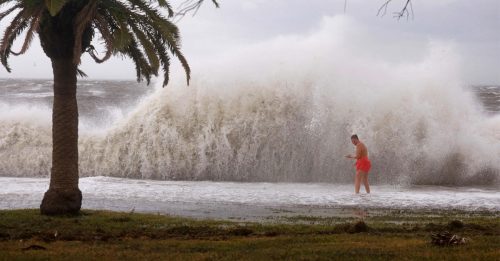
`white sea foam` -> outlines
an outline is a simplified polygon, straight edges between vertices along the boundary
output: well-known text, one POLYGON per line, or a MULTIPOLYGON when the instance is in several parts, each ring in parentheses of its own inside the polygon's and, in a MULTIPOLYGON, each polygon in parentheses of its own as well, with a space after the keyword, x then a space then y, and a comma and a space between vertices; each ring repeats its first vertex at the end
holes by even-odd
MULTIPOLYGON (((484 188, 456 188, 433 186, 417 186, 410 188, 405 188, 385 185, 372 187, 373 194, 354 195, 352 185, 340 185, 320 183, 305 184, 287 183, 267 183, 170 181, 135 180, 118 178, 100 177, 81 178, 80 185, 83 195, 83 208, 129 211, 133 209, 140 211, 199 216, 207 216, 209 212, 226 207, 231 208, 238 207, 240 212, 244 212, 245 206, 276 209, 292 207, 305 208, 341 208, 345 207, 370 208, 444 210, 481 211, 500 211, 500 194, 495 190, 484 188)), ((0 178, 0 209, 35 208, 39 206, 42 197, 48 186, 48 179, 20 178, 0 178)))

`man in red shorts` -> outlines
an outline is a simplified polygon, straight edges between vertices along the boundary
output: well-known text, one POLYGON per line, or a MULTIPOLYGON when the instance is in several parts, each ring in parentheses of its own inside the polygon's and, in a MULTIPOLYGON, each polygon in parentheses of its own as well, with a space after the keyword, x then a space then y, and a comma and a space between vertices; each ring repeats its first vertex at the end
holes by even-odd
POLYGON ((356 147, 356 155, 354 156, 349 154, 344 157, 357 160, 355 164, 356 168, 355 183, 355 193, 358 194, 360 189, 360 184, 362 180, 365 187, 366 192, 370 194, 370 190, 368 180, 368 173, 371 167, 371 163, 368 157, 368 152, 366 146, 361 142, 356 134, 351 136, 351 141, 356 147))

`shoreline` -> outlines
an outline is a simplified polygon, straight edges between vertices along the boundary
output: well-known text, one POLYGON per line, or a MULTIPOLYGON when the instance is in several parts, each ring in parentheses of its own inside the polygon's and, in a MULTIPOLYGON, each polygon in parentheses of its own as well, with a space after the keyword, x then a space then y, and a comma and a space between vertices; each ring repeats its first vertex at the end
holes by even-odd
MULTIPOLYGON (((330 207, 320 206, 265 206, 242 204, 213 204, 211 205, 181 202, 169 202, 169 204, 162 207, 161 211, 156 209, 148 209, 148 207, 124 209, 115 204, 105 205, 99 208, 93 208, 81 207, 88 211, 109 211, 117 213, 127 213, 131 214, 136 213, 148 215, 159 215, 199 220, 207 220, 237 222, 278 223, 293 223, 299 221, 304 222, 309 224, 347 220, 383 219, 392 220, 397 223, 399 218, 410 220, 416 217, 424 218, 428 220, 437 219, 443 219, 451 217, 460 218, 469 218, 473 217, 490 218, 500 218, 500 211, 482 210, 450 209, 396 208, 366 207, 342 206, 334 206, 330 207)), ((39 209, 38 208, 22 208, 0 209, 0 211, 13 211, 27 209, 39 209)))
MULTIPOLYGON (((83 194, 82 208, 87 209, 119 211, 124 212, 156 213, 201 219, 260 221, 279 219, 281 215, 287 219, 291 216, 338 217, 356 217, 360 215, 379 215, 389 212, 399 211, 408 212, 413 211, 434 213, 445 211, 473 213, 482 212, 498 215, 500 211, 500 193, 496 190, 477 187, 461 188, 447 188, 435 186, 415 187, 408 188, 376 185, 372 186, 374 193, 354 195, 352 185, 309 183, 250 183, 134 180, 102 177, 80 179, 80 188, 83 194)), ((48 179, 26 178, 0 178, 0 187, 4 188, 0 193, 0 209, 15 209, 38 208, 49 183, 48 179)))

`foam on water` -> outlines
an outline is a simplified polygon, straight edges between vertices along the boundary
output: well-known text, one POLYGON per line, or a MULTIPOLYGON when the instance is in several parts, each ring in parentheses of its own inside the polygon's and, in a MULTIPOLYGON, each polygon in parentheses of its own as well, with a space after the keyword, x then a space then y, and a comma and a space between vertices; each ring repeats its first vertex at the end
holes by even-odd
MULTIPOLYGON (((204 216, 203 212, 220 208, 238 206, 243 209, 247 206, 256 206, 270 208, 286 208, 290 207, 309 208, 339 208, 348 207, 402 209, 406 209, 482 211, 500 212, 500 194, 495 190, 484 188, 456 188, 432 186, 417 186, 409 188, 402 188, 398 186, 373 186, 373 194, 366 194, 354 195, 352 185, 340 185, 320 183, 305 184, 289 183, 272 183, 214 182, 133 180, 120 178, 99 177, 81 178, 80 185, 83 195, 83 208, 120 210, 127 211, 131 210, 166 213, 173 206, 194 206, 190 211, 197 211, 197 216, 204 216)), ((39 206, 43 193, 48 187, 48 179, 20 178, 8 178, 2 177, 0 181, 0 185, 3 189, 0 193, 0 209, 35 208, 39 206)))
MULTIPOLYGON (((354 21, 345 17, 325 18, 320 29, 307 35, 281 36, 273 40, 230 51, 213 61, 197 64, 192 84, 188 87, 179 82, 158 90, 143 101, 136 109, 109 128, 99 128, 86 124, 80 129, 80 172, 82 176, 108 176, 149 179, 306 182, 327 182, 344 183, 352 181, 352 163, 342 157, 354 150, 348 137, 356 132, 368 146, 373 164, 371 179, 376 184, 490 185, 498 188, 500 180, 500 117, 486 115, 472 92, 468 91, 460 80, 460 60, 451 43, 430 42, 425 56, 413 63, 391 63, 370 55, 360 43, 371 43, 370 34, 354 21)), ((31 115, 17 117, 18 112, 8 109, 0 113, 0 140, 5 144, 0 151, 0 176, 21 176, 48 175, 50 154, 50 125, 33 125, 31 115), (9 115, 17 115, 15 120, 2 120, 9 115)))

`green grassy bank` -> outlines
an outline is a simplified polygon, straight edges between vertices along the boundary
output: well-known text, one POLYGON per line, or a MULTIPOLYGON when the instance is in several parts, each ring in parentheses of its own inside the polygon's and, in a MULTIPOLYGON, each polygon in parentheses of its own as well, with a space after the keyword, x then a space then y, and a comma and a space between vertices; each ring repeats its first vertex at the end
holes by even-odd
POLYGON ((364 217, 363 222, 356 218, 327 218, 303 216, 288 217, 286 222, 249 223, 190 219, 151 214, 125 213, 83 210, 80 216, 70 217, 51 217, 41 216, 37 210, 10 210, 0 212, 0 260, 333 260, 485 260, 500 260, 500 218, 498 213, 466 213, 449 211, 437 213, 422 212, 378 211, 383 214, 364 217), (468 238, 467 244, 453 246, 432 246, 430 234, 442 231, 446 231, 468 238))

